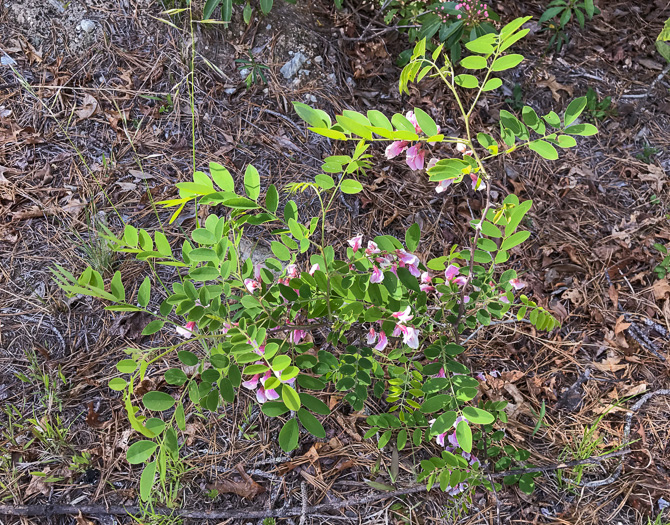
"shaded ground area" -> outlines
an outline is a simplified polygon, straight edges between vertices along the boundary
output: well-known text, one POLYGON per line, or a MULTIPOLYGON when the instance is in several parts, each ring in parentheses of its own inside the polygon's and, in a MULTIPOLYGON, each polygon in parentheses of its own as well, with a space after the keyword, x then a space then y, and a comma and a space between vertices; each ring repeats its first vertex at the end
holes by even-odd
MULTIPOLYGON (((174 182, 188 180, 193 170, 218 161, 239 176, 248 162, 260 169, 264 186, 311 179, 335 146, 307 131, 292 110, 291 101, 303 101, 333 114, 345 109, 379 109, 388 115, 421 105, 450 133, 460 129, 450 99, 438 83, 425 82, 401 98, 393 58, 406 47, 406 36, 388 32, 381 38, 356 41, 373 13, 358 5, 337 13, 326 1, 294 6, 278 2, 270 16, 254 20, 248 28, 237 18, 231 29, 189 23, 183 15, 160 15, 169 5, 129 0, 119 2, 23 0, 0 6, 0 372, 1 432, 0 500, 13 504, 136 505, 138 473, 123 460, 131 436, 121 402, 106 385, 125 349, 159 343, 139 335, 146 322, 141 316, 112 314, 86 298, 67 299, 55 286, 48 269, 55 263, 79 271, 88 263, 122 271, 124 282, 141 284, 145 269, 134 260, 111 256, 95 232, 102 224, 118 232, 125 220, 153 231, 161 220, 165 232, 183 239, 194 218, 186 213, 173 225, 151 203, 174 196, 174 182), (251 54, 266 70, 268 83, 247 89, 235 61, 251 54), (293 78, 286 79, 279 69, 299 53, 306 57, 293 78), (188 82, 193 55, 194 83, 188 82)), ((641 395, 669 387, 670 284, 652 271, 662 258, 653 244, 670 242, 668 186, 670 111, 667 76, 646 93, 662 67, 652 43, 670 12, 666 1, 638 3, 608 2, 584 31, 571 30, 572 42, 560 55, 545 53, 546 35, 535 26, 518 51, 528 57, 514 77, 507 77, 503 93, 491 95, 477 108, 480 129, 494 134, 498 112, 520 102, 545 113, 592 89, 600 100, 611 95, 613 111, 592 109, 602 133, 550 164, 526 154, 498 161, 493 187, 501 199, 510 192, 535 203, 526 225, 532 237, 510 262, 529 284, 529 294, 563 321, 553 334, 538 333, 524 325, 502 325, 476 334, 466 355, 474 370, 501 371, 500 377, 488 376, 482 395, 511 402, 509 439, 529 446, 538 465, 579 458, 585 443, 596 443, 589 456, 612 450, 623 441, 626 415, 641 395), (546 408, 545 424, 531 437, 543 403, 546 408)), ((326 440, 307 441, 289 458, 278 448, 278 425, 259 415, 244 392, 239 401, 209 419, 191 413, 184 447, 190 453, 177 480, 180 506, 197 511, 234 509, 265 510, 331 504, 307 515, 289 518, 296 523, 493 523, 498 505, 503 523, 642 523, 659 512, 659 497, 670 501, 670 400, 656 395, 632 414, 630 436, 635 441, 620 473, 600 487, 570 488, 576 470, 540 477, 532 497, 510 488, 495 496, 478 490, 466 505, 434 491, 378 500, 366 481, 391 484, 389 472, 397 471, 398 488, 412 484, 415 459, 409 452, 396 457, 365 439, 364 415, 350 412, 335 396, 324 398, 335 410, 325 421, 326 440), (232 483, 236 490, 218 495, 210 489, 232 483)), ((462 188, 439 196, 423 172, 409 172, 404 164, 378 160, 368 175, 363 193, 340 200, 327 230, 336 247, 355 233, 401 235, 414 221, 422 225, 422 257, 439 256, 465 241, 468 221, 480 210, 480 197, 462 188)), ((496 6, 503 20, 542 13, 540 1, 496 6)), ((621 461, 617 457, 584 471, 585 481, 607 479, 621 461)), ((115 523, 114 518, 90 515, 76 523, 115 523)), ((72 523, 72 518, 39 518, 21 523, 72 523)), ((227 521, 222 518, 211 523, 260 523, 260 519, 227 521)), ((315 206, 308 196, 298 195, 305 207, 315 206)))

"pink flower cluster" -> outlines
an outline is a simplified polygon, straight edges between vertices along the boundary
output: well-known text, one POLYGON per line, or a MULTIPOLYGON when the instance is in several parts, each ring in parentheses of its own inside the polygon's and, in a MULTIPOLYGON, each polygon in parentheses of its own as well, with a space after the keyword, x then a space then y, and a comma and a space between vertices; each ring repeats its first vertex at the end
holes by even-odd
MULTIPOLYGON (((386 148, 385 154, 387 159, 391 159, 406 151, 406 164, 413 170, 421 170, 424 166, 426 151, 422 147, 422 143, 418 143, 410 147, 410 141, 395 141, 386 148)), ((409 111, 405 116, 412 124, 418 134, 423 133, 419 124, 413 111, 409 111)), ((437 126, 438 133, 440 133, 440 126, 437 126)), ((429 143, 432 145, 435 143, 429 143)))
MULTIPOLYGON (((403 336, 403 342, 413 349, 417 349, 419 345, 419 331, 413 326, 407 324, 414 316, 410 314, 411 309, 408 305, 405 310, 393 313, 392 316, 399 321, 396 325, 392 334, 395 337, 403 336)), ((366 339, 367 345, 373 345, 379 339, 374 349, 381 351, 387 346, 388 341, 386 333, 381 330, 377 332, 374 327, 371 327, 366 339)))
MULTIPOLYGON (((270 377, 272 377, 272 372, 269 370, 262 374, 256 374, 249 380, 242 382, 242 386, 250 390, 256 390, 256 397, 259 403, 265 403, 266 401, 279 399, 279 395, 274 388, 271 389, 265 388, 265 384, 270 377)), ((275 376, 283 383, 293 386, 295 382, 295 378, 285 381, 281 381, 281 372, 274 372, 275 376)), ((254 364, 266 364, 260 361, 259 361, 254 364)))
MULTIPOLYGON (((445 432, 436 436, 436 440, 437 444, 445 448, 448 452, 455 453, 458 451, 459 447, 456 431, 451 432, 445 432)), ((460 453, 468 462, 470 466, 478 465, 480 462, 475 455, 461 450, 460 453)), ((448 492, 450 495, 455 496, 468 488, 468 484, 464 482, 452 487, 448 492)), ((453 428, 455 429, 461 421, 467 421, 466 417, 460 416, 454 421, 453 428)), ((435 419, 428 421, 432 425, 435 421, 435 419)))
MULTIPOLYGON (((479 190, 481 191, 486 189, 486 183, 482 181, 476 173, 469 173, 470 176, 473 190, 479 190)), ((447 179, 439 182, 435 190, 437 193, 441 193, 447 190, 447 189, 454 181, 454 179, 447 179)), ((466 144, 462 143, 458 143, 456 146, 456 150, 464 156, 473 156, 473 151, 468 149, 466 144)), ((427 169, 433 168, 440 160, 433 158, 428 163, 427 169)))
MULTIPOLYGON (((482 22, 489 18, 488 7, 485 3, 479 0, 464 0, 455 6, 455 9, 464 13, 455 16, 456 20, 463 20, 468 25, 482 22)), ((449 14, 442 12, 445 10, 445 6, 441 6, 436 9, 436 13, 441 19, 444 24, 449 20, 449 14)))
MULTIPOLYGON (((384 278, 383 270, 389 268, 395 275, 398 267, 406 267, 412 275, 418 278, 423 274, 418 267, 419 259, 416 255, 410 253, 403 249, 398 249, 393 252, 382 252, 374 241, 369 240, 365 250, 365 254, 372 263, 373 267, 370 283, 379 283, 383 282, 384 278)), ((362 249, 363 235, 361 234, 347 241, 355 253, 362 249)))

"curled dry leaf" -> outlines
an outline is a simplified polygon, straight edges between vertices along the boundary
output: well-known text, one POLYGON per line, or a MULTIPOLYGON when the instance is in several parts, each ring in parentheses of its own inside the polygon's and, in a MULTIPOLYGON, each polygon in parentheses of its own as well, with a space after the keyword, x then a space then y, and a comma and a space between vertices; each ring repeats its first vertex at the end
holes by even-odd
POLYGON ((90 118, 98 109, 98 103, 96 99, 91 95, 87 93, 84 97, 82 105, 80 109, 76 111, 76 113, 79 119, 82 120, 90 118))
POLYGON ((670 283, 667 278, 656 281, 652 286, 652 288, 654 295, 655 300, 659 300, 664 299, 666 295, 670 294, 670 283))
POLYGON ((610 350, 607 356, 603 361, 598 363, 594 363, 594 366, 599 370, 605 372, 609 372, 613 373, 626 368, 628 366, 625 364, 620 364, 621 358, 614 351, 610 350))
POLYGON ((220 493, 234 493, 246 499, 251 499, 266 491, 264 487, 254 481, 243 469, 239 464, 236 468, 240 475, 243 479, 241 481, 227 480, 223 480, 208 484, 207 488, 211 490, 215 490, 220 493))
POLYGON ((537 87, 547 87, 551 90, 553 99, 557 102, 559 102, 561 98, 559 91, 563 91, 571 97, 573 96, 573 88, 569 86, 563 85, 556 81, 556 77, 550 74, 546 80, 542 80, 537 82, 537 87))
POLYGON ((653 164, 647 164, 648 173, 638 173, 638 177, 641 181, 650 182, 654 188, 654 191, 661 192, 665 183, 667 179, 667 175, 663 169, 653 164))

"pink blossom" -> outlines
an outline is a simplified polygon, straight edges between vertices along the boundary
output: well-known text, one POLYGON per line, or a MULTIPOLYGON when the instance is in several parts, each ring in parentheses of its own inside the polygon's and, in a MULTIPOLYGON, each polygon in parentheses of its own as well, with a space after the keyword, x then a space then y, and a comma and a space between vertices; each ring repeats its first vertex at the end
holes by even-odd
POLYGON ((426 151, 421 149, 421 144, 419 143, 407 149, 406 158, 406 162, 409 167, 414 171, 423 169, 424 166, 425 152, 426 151))
POLYGON ((458 143, 456 146, 457 151, 463 155, 473 155, 473 151, 468 149, 466 144, 464 143, 458 143))
POLYGON ((467 278, 464 276, 458 276, 452 281, 459 286, 464 286, 467 282, 467 278))
POLYGON ((379 283, 383 282, 384 278, 384 274, 377 266, 373 266, 372 274, 370 280, 371 283, 379 283))
POLYGON ((526 285, 527 284, 521 281, 517 278, 512 278, 514 279, 510 279, 509 283, 512 285, 515 290, 519 290, 525 287, 526 285))
POLYGON ((360 234, 347 241, 348 243, 352 248, 354 252, 356 252, 361 248, 363 236, 364 235, 360 234))
POLYGON ((420 282, 424 284, 433 282, 432 281, 432 275, 428 272, 423 272, 421 275, 421 280, 420 282))
POLYGON ((242 386, 248 389, 252 390, 256 388, 257 387, 260 376, 260 374, 255 374, 252 378, 246 381, 242 382, 242 386))
POLYGON ((415 255, 410 253, 403 249, 399 249, 395 251, 401 262, 405 265, 418 265, 420 259, 415 255))
POLYGON ((255 290, 259 289, 261 286, 259 282, 253 279, 248 278, 244 280, 244 283, 248 291, 253 294, 255 290))
POLYGON ((436 186, 435 190, 437 193, 441 193, 447 190, 448 187, 453 183, 453 179, 444 179, 446 180, 439 181, 438 185, 436 186))
POLYGON ((193 332, 196 326, 196 322, 195 321, 191 321, 186 323, 187 324, 183 327, 178 327, 176 328, 176 332, 182 337, 187 338, 187 339, 193 336, 193 332))
POLYGON ((370 345, 374 344, 377 338, 377 335, 374 329, 374 327, 371 327, 366 339, 366 344, 370 345))
POLYGON ((481 179, 474 173, 470 173, 470 175, 472 183, 472 189, 482 191, 486 189, 486 183, 481 179))
POLYGON ((401 323, 406 323, 413 318, 413 315, 411 315, 411 307, 407 305, 406 310, 393 313, 392 316, 397 319, 401 323))
POLYGON ((299 344, 301 340, 305 337, 307 331, 299 329, 298 330, 294 330, 290 333, 289 338, 290 343, 299 344))
POLYGON ((368 241, 366 252, 367 256, 371 255, 376 254, 381 252, 378 247, 376 243, 373 241, 368 241))
POLYGON ((291 278, 295 278, 299 277, 299 272, 298 268, 296 264, 288 264, 286 268, 286 272, 287 276, 291 278))
POLYGON ((422 133, 422 131, 415 115, 413 111, 408 111, 405 116, 410 123, 414 126, 416 132, 418 133, 422 133))
POLYGON ((315 263, 310 269, 308 274, 313 276, 316 271, 319 270, 320 270, 320 265, 317 263, 315 263))
POLYGON ((503 303, 510 304, 510 302, 506 295, 505 294, 501 294, 498 299, 499 301, 503 303))
MULTIPOLYGON (((274 400, 279 399, 279 395, 275 389, 266 389, 265 386, 266 381, 273 375, 268 369, 263 375, 257 374, 250 379, 242 383, 242 386, 250 390, 257 389, 256 393, 256 397, 259 403, 264 403, 269 400, 274 400)), ((288 381, 280 381, 283 383, 294 385, 295 378, 288 381)), ((259 361, 255 364, 264 364, 259 361)))
POLYGON ((413 349, 417 349, 419 345, 418 335, 418 331, 412 326, 406 326, 402 324, 399 324, 395 327, 399 329, 403 336, 403 342, 413 349))
POLYGON ((421 273, 417 265, 413 264, 411 264, 407 266, 407 267, 410 273, 411 274, 415 277, 420 277, 421 273))
POLYGON ((427 165, 427 170, 429 170, 436 166, 436 165, 439 161, 439 159, 435 158, 431 158, 427 165))
POLYGON ((378 334, 378 342, 374 349, 379 351, 383 351, 387 345, 388 341, 386 334, 386 333, 380 330, 378 334))
POLYGON ((455 266, 450 264, 445 271, 445 277, 446 281, 453 281, 455 277, 459 274, 460 271, 458 267, 455 266))
POLYGON ((429 284, 420 284, 420 290, 427 293, 430 292, 435 291, 435 287, 429 284))
POLYGON ((439 372, 438 373, 435 377, 440 378, 446 378, 446 372, 444 368, 445 367, 441 367, 439 372))
POLYGON ((408 146, 409 142, 407 141, 394 141, 386 148, 385 153, 387 159, 391 159, 397 156, 406 150, 408 146))

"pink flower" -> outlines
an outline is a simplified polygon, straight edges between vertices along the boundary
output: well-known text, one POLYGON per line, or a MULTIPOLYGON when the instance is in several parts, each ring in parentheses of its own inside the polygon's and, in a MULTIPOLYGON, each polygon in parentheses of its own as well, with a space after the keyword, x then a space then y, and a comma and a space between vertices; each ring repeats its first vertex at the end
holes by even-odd
POLYGON ((257 388, 258 383, 260 376, 260 374, 255 374, 252 378, 246 381, 242 382, 242 386, 250 390, 253 390, 257 388))
POLYGON ((388 341, 386 334, 382 331, 380 330, 378 334, 378 342, 374 349, 379 351, 383 351, 387 345, 388 341))
POLYGON ((394 141, 386 148, 385 153, 387 159, 391 159, 397 156, 406 150, 408 146, 409 142, 407 141, 394 141))
POLYGON ((360 234, 351 239, 347 241, 348 243, 352 248, 354 252, 356 252, 361 248, 363 236, 364 235, 360 234))
POLYGON ((413 318, 413 315, 411 315, 411 307, 407 305, 406 310, 393 313, 392 316, 397 319, 401 323, 406 323, 413 318))
POLYGON ((187 324, 183 327, 178 327, 176 328, 176 332, 182 337, 187 338, 187 339, 193 336, 193 332, 196 326, 196 322, 195 321, 191 321, 186 323, 187 324))
POLYGON ((244 280, 244 283, 248 291, 253 294, 255 290, 259 289, 261 286, 259 282, 255 280, 248 278, 244 280))
POLYGON ((435 290, 435 287, 432 286, 428 284, 420 284, 420 290, 423 292, 427 292, 425 293, 431 292, 435 290))
MULTIPOLYGON (((242 386, 250 390, 257 389, 256 393, 256 397, 259 403, 264 403, 269 400, 274 400, 279 399, 279 395, 275 389, 266 389, 264 386, 266 382, 273 374, 268 370, 263 375, 257 374, 250 379, 242 383, 242 386)), ((294 384, 295 378, 288 381, 283 381, 281 383, 294 384)), ((255 363, 258 364, 264 364, 260 361, 255 363)))
POLYGON ((436 186, 435 190, 437 193, 441 193, 445 191, 453 182, 453 179, 444 179, 446 180, 439 181, 438 185, 436 186))
POLYGON ((457 151, 463 155, 471 155, 473 154, 472 150, 468 149, 466 144, 462 143, 458 143, 456 146, 457 151))
POLYGON ((432 281, 432 277, 430 273, 428 272, 423 272, 421 275, 421 280, 420 282, 424 284, 426 283, 430 283, 432 281))
POLYGON ((427 168, 427 170, 430 170, 432 168, 436 166, 436 165, 439 161, 440 160, 436 158, 432 158, 428 163, 427 168))
POLYGON ((374 327, 371 327, 366 339, 366 344, 370 345, 374 344, 377 338, 377 335, 374 329, 374 327))
POLYGON ((525 287, 526 285, 527 284, 521 281, 517 278, 512 278, 514 279, 510 279, 509 283, 512 285, 515 290, 519 290, 525 287))
POLYGON ((436 375, 435 377, 440 378, 446 378, 446 373, 444 367, 441 367, 440 371, 436 375))
POLYGON ((506 295, 505 294, 501 294, 498 299, 499 301, 503 303, 510 304, 510 302, 506 295))
POLYGON ((298 330, 294 330, 290 333, 289 338, 290 343, 299 344, 301 340, 305 337, 307 331, 299 329, 298 330))
POLYGON ((424 166, 425 152, 426 151, 421 149, 421 144, 419 143, 407 149, 406 158, 406 162, 409 167, 414 171, 423 169, 424 166))
POLYGON ((376 243, 373 241, 368 241, 366 252, 367 256, 371 255, 376 254, 381 252, 378 247, 376 243))
POLYGON ((403 342, 413 349, 417 349, 419 345, 418 335, 418 331, 412 326, 406 326, 402 324, 399 324, 395 327, 399 329, 403 336, 403 342))
POLYGON ((403 249, 399 249, 395 251, 401 262, 405 265, 418 265, 420 259, 415 255, 410 253, 403 249))
POLYGON ((422 131, 419 124, 413 111, 408 111, 405 116, 410 122, 414 127, 416 132, 418 133, 422 133, 422 131))
POLYGON ((318 263, 316 263, 311 267, 308 274, 313 276, 316 271, 321 269, 318 263))
POLYGON ((445 279, 450 282, 454 280, 454 278, 458 275, 460 271, 458 267, 455 266, 450 264, 445 271, 445 279))
POLYGON ((288 264, 286 268, 286 273, 289 278, 295 278, 299 277, 299 271, 296 264, 288 264))
POLYGON ((475 174, 474 173, 470 173, 470 175, 472 183, 472 189, 482 191, 486 189, 486 183, 475 174))
POLYGON ((420 277, 421 273, 417 265, 413 264, 411 264, 407 266, 407 267, 410 273, 411 274, 415 277, 420 277))
POLYGON ((383 282, 384 278, 384 274, 377 266, 373 266, 372 274, 370 280, 371 283, 379 283, 383 282))

